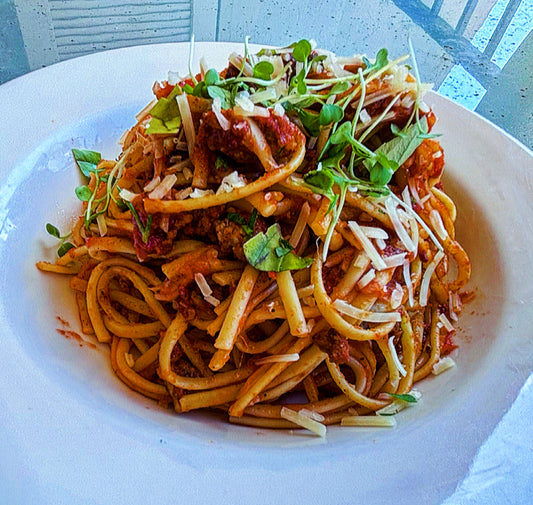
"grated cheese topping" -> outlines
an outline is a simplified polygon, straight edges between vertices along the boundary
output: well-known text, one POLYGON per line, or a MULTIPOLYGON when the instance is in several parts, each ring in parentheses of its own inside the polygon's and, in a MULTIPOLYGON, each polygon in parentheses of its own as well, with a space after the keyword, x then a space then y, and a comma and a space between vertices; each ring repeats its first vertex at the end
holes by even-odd
POLYGON ((119 193, 120 198, 126 201, 131 202, 139 195, 126 189, 121 189, 119 193))
POLYGON ((401 316, 399 312, 374 312, 363 310, 352 305, 341 299, 338 299, 333 302, 333 306, 340 312, 361 321, 378 323, 387 322, 397 322, 401 321, 401 316))
POLYGON ((281 407, 281 417, 294 423, 304 428, 309 430, 317 435, 321 437, 326 437, 326 430, 327 430, 325 425, 295 411, 286 407, 281 407))
POLYGON ((413 243, 413 242, 407 231, 401 221, 398 212, 395 200, 390 197, 385 200, 385 207, 395 231, 398 237, 403 244, 406 250, 410 252, 416 252, 417 248, 417 245, 413 243))
POLYGON ((177 181, 177 176, 174 174, 169 174, 147 195, 151 199, 161 199, 167 195, 177 181))
POLYGON ((376 276, 375 270, 374 269, 370 269, 369 271, 364 274, 358 282, 357 285, 360 289, 362 289, 368 285, 376 276))
POLYGON ((438 251, 434 258, 427 267, 425 272, 424 272, 420 286, 419 302, 422 307, 426 306, 428 301, 430 281, 433 274, 437 266, 444 257, 445 256, 443 251, 438 251))
POLYGON ((226 193, 230 193, 233 189, 242 187, 246 186, 246 183, 242 176, 240 176, 236 170, 223 178, 219 187, 217 190, 216 194, 226 193))
POLYGON ((254 362, 258 365, 281 362, 293 362, 298 361, 300 357, 298 353, 290 353, 288 354, 278 354, 266 356, 259 359, 254 362))
POLYGON ((369 239, 366 235, 361 229, 360 225, 354 221, 348 221, 348 225, 352 232, 359 241, 364 250, 372 262, 374 266, 377 270, 383 270, 387 268, 387 266, 383 259, 369 239))
POLYGON ((391 353, 391 355, 395 365, 397 368, 400 374, 404 377, 407 375, 407 371, 405 369, 398 356, 396 349, 394 345, 394 336, 391 336, 388 340, 388 346, 391 353))
POLYGON ((452 358, 448 357, 443 357, 445 358, 442 358, 434 364, 432 371, 433 375, 438 375, 446 371, 447 371, 455 366, 455 362, 452 358))

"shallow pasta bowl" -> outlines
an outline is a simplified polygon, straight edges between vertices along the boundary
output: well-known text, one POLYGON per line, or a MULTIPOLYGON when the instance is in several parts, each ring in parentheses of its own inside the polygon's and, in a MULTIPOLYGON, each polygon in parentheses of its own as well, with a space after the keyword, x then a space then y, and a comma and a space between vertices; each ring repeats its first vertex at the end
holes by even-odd
MULTIPOLYGON (((109 158, 118 155, 117 139, 134 123, 134 115, 150 101, 153 81, 165 79, 169 69, 187 73, 188 44, 166 44, 116 50, 67 61, 16 79, 0 87, 0 266, 0 323, 3 361, 0 372, 0 481, 5 503, 95 503, 135 502, 139 495, 151 496, 151 501, 176 499, 190 503, 229 502, 283 503, 306 499, 329 503, 362 502, 437 503, 453 492, 482 444, 510 406, 533 368, 532 326, 533 276, 531 271, 533 239, 533 204, 529 196, 533 166, 531 153, 487 121, 433 93, 426 97, 437 115, 446 159, 445 185, 458 207, 457 235, 472 259, 473 275, 470 288, 476 295, 460 319, 459 349, 454 356, 456 367, 419 385, 424 398, 416 407, 400 412, 396 429, 330 427, 325 441, 302 431, 282 432, 232 426, 215 416, 200 413, 178 416, 128 390, 112 373, 105 348, 80 335, 75 306, 66 279, 40 274, 33 265, 41 258, 53 259, 56 243, 44 232, 47 221, 66 231, 79 206, 72 189, 80 183, 69 154, 72 147, 96 149, 109 158)), ((222 68, 230 51, 242 51, 242 44, 196 44, 195 54, 205 55, 209 64, 222 68)))

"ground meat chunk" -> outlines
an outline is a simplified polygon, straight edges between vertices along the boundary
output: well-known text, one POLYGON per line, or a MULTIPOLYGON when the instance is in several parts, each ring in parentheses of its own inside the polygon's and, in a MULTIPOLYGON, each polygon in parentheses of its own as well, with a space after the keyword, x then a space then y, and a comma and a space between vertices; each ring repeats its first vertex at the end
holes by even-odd
POLYGON ((312 338, 314 342, 322 351, 327 353, 330 359, 333 363, 342 364, 347 362, 349 358, 349 345, 348 341, 345 337, 341 336, 333 329, 330 329, 326 332, 322 332, 312 338))
POLYGON ((215 227, 218 243, 219 243, 222 255, 231 255, 240 260, 245 260, 243 249, 243 245, 246 240, 246 236, 241 225, 231 221, 227 218, 222 220, 216 221, 215 227))

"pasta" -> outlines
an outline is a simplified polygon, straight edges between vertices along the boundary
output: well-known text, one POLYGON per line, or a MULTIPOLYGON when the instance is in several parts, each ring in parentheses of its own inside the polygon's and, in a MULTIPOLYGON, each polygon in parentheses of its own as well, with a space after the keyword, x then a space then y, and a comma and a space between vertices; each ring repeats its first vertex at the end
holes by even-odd
POLYGON ((306 428, 323 437, 326 425, 363 426, 393 426, 395 422, 383 417, 417 401, 415 383, 452 366, 454 325, 462 309, 461 293, 470 276, 470 259, 455 238, 456 207, 441 183, 445 157, 433 129, 436 118, 422 98, 427 87, 420 82, 413 53, 410 68, 403 63, 406 57, 391 61, 384 49, 371 61, 364 57, 340 58, 303 40, 287 47, 251 54, 246 43, 244 56, 232 54, 225 70, 204 69, 177 82, 170 80, 154 84, 155 100, 138 114, 136 123, 121 139, 122 151, 117 160, 103 160, 95 151, 73 150, 75 160, 87 182, 75 190, 84 210, 67 239, 50 223, 46 230, 61 240, 56 263, 38 262, 39 270, 70 276, 83 332, 110 346, 111 368, 128 387, 181 413, 197 409, 214 409, 226 412, 231 423, 272 428, 306 428))

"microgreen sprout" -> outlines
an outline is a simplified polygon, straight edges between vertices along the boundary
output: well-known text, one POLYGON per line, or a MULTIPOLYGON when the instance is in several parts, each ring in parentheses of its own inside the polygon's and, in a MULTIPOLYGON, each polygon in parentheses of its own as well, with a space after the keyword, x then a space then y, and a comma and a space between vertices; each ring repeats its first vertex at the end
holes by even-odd
POLYGON ((73 234, 70 232, 67 234, 62 236, 59 231, 58 228, 50 223, 46 223, 46 230, 48 234, 58 239, 59 243, 57 251, 58 256, 61 257, 65 255, 69 250, 75 247, 72 243, 66 240, 73 234))

